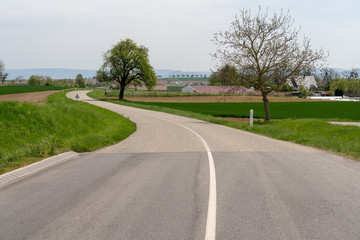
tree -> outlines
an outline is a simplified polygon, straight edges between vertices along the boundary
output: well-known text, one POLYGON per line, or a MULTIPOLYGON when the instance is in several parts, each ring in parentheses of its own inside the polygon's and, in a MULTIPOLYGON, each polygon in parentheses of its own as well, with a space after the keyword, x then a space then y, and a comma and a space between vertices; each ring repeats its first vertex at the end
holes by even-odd
POLYGON ((217 71, 212 73, 209 80, 210 81, 210 85, 216 85, 229 86, 233 86, 240 85, 239 80, 239 75, 236 68, 235 67, 228 64, 223 65, 225 66, 220 67, 217 71))
POLYGON ((31 75, 28 81, 28 84, 31 85, 38 85, 40 84, 40 80, 39 76, 35 75, 31 75))
POLYGON ((15 81, 19 82, 20 85, 23 83, 21 82, 25 80, 24 76, 20 75, 16 77, 15 80, 15 81))
POLYGON ((320 81, 319 79, 318 84, 322 89, 327 90, 329 90, 331 81, 334 79, 339 78, 339 74, 333 69, 329 68, 321 68, 320 71, 320 81))
POLYGON ((257 15, 251 16, 250 10, 241 10, 239 15, 235 17, 235 21, 232 22, 229 30, 224 32, 220 32, 214 35, 214 41, 218 46, 217 52, 213 56, 220 59, 224 62, 237 67, 241 79, 248 82, 256 88, 261 91, 263 99, 265 112, 265 121, 270 120, 269 102, 267 95, 271 92, 280 89, 284 84, 288 78, 299 74, 304 69, 313 69, 318 68, 318 63, 322 63, 326 58, 325 54, 323 50, 312 50, 310 44, 310 39, 305 37, 300 44, 298 40, 298 34, 300 29, 292 28, 294 20, 290 15, 282 12, 279 14, 274 13, 272 17, 268 16, 268 11, 263 12, 260 7, 257 15))
POLYGON ((85 82, 83 77, 82 74, 77 74, 75 82, 76 82, 76 87, 85 88, 85 82))
POLYGON ((48 86, 53 86, 54 83, 53 82, 52 78, 48 76, 46 76, 45 79, 45 84, 43 85, 48 86))
POLYGON ((0 80, 2 83, 3 85, 8 75, 9 74, 4 72, 5 70, 5 63, 4 65, 3 61, 0 60, 0 80))
POLYGON ((138 85, 143 83, 148 89, 152 90, 156 84, 157 80, 152 66, 150 65, 148 57, 148 49, 143 46, 138 46, 135 42, 130 39, 126 39, 119 42, 104 54, 104 62, 100 69, 97 72, 96 78, 100 81, 105 82, 114 81, 118 83, 120 87, 119 99, 122 100, 124 97, 124 91, 126 86, 132 83, 138 85))
POLYGON ((355 79, 359 78, 360 70, 360 69, 354 68, 353 68, 349 71, 345 71, 342 73, 345 78, 348 79, 355 79))

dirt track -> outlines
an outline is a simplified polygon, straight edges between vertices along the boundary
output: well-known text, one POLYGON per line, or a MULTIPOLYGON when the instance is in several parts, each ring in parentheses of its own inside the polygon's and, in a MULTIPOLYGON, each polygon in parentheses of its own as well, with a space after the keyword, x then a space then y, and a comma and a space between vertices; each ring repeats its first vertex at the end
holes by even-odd
POLYGON ((36 103, 40 103, 47 99, 46 98, 52 94, 53 94, 60 91, 59 90, 56 90, 52 91, 37 92, 27 93, 12 94, 4 95, 0 95, 0 101, 18 101, 36 103))

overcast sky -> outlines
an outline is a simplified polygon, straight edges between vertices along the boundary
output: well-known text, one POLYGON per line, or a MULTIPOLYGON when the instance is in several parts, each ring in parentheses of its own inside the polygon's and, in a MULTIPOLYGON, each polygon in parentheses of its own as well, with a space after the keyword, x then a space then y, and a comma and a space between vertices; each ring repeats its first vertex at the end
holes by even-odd
POLYGON ((330 52, 328 60, 329 67, 346 68, 360 68, 360 0, 260 0, 139 0, 0 0, 0 58, 9 69, 32 68, 55 68, 98 69, 102 63, 102 55, 118 41, 128 37, 136 42, 149 48, 150 62, 155 69, 168 69, 188 71, 208 71, 214 68, 215 62, 209 54, 215 52, 215 45, 211 42, 214 33, 227 30, 240 9, 251 9, 255 13, 260 5, 264 8, 268 7, 270 13, 279 12, 283 9, 290 11, 290 15, 295 19, 295 26, 301 26, 301 35, 305 35, 311 38, 313 48, 322 48, 330 52))

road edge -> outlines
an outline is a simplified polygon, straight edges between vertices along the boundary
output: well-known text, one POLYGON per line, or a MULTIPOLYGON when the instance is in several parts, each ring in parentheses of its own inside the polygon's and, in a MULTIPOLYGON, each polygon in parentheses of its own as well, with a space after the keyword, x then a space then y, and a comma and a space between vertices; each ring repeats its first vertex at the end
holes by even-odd
POLYGON ((12 183, 29 176, 36 173, 40 171, 51 167, 71 159, 72 158, 77 156, 80 154, 73 151, 69 151, 64 153, 44 159, 38 162, 33 163, 24 167, 0 175, 0 188, 10 183, 12 183))

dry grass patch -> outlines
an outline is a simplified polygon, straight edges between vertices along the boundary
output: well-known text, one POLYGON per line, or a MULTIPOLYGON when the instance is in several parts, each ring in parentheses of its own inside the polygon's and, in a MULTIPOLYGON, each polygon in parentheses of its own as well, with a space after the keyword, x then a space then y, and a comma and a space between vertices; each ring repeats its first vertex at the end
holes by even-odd
POLYGON ((39 103, 45 101, 50 95, 60 91, 61 90, 55 90, 51 91, 37 92, 26 93, 10 94, 4 95, 0 95, 0 101, 18 101, 22 102, 39 103))

